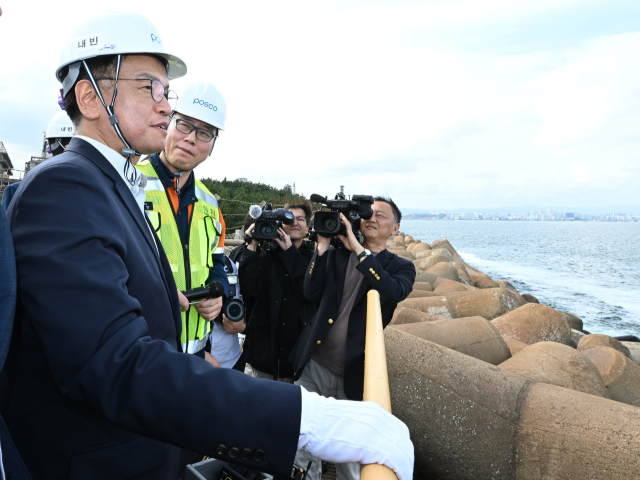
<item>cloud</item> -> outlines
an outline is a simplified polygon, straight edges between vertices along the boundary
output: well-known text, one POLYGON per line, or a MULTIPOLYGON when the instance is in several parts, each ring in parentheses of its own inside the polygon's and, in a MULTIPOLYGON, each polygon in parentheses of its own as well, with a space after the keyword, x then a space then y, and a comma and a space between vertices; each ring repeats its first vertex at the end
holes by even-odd
POLYGON ((358 2, 209 2, 199 5, 198 12, 176 5, 170 12, 149 12, 148 2, 115 0, 106 5, 69 0, 63 12, 55 4, 45 3, 35 9, 26 2, 7 0, 0 23, 0 44, 21 46, 4 50, 0 82, 1 134, 13 157, 39 153, 43 129, 56 110, 57 84, 53 75, 68 27, 104 9, 134 11, 149 16, 162 34, 165 45, 184 58, 190 70, 187 78, 213 81, 224 95, 228 106, 227 129, 222 133, 212 156, 195 171, 199 177, 230 178, 245 177, 279 186, 295 183, 298 191, 331 195, 344 184, 348 193, 388 194, 406 208, 452 208, 553 202, 579 206, 578 199, 588 206, 618 198, 620 203, 636 204, 640 172, 627 167, 637 164, 640 138, 640 64, 636 53, 640 44, 640 23, 634 19, 634 4, 628 1, 532 0, 358 2))

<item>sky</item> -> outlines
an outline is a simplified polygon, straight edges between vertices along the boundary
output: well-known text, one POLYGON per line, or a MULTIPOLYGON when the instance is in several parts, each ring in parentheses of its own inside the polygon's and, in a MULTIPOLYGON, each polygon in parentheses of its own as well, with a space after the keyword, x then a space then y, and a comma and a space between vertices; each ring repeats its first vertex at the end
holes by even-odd
POLYGON ((343 184, 347 194, 390 195, 400 207, 424 210, 505 207, 527 204, 609 207, 640 204, 640 11, 639 1, 596 0, 300 1, 263 1, 174 3, 131 0, 102 2, 0 0, 0 135, 17 169, 41 150, 43 131, 58 109, 55 70, 68 34, 82 21, 106 10, 142 13, 155 24, 168 51, 186 60, 188 75, 171 83, 174 90, 189 80, 213 82, 227 102, 227 122, 211 157, 195 170, 197 178, 246 178, 279 187, 295 183, 297 193, 333 196, 343 184))

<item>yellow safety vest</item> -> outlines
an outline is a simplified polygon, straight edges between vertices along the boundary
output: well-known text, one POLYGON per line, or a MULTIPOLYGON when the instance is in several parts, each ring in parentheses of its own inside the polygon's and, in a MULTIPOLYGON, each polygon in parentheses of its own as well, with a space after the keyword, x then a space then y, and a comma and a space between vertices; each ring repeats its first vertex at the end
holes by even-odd
MULTIPOLYGON (((197 200, 194 204, 189 226, 189 237, 187 245, 183 245, 177 225, 175 214, 169 196, 150 161, 146 159, 137 164, 137 168, 147 176, 145 211, 159 237, 169 262, 178 290, 182 291, 203 286, 213 265, 212 253, 224 253, 222 247, 217 249, 222 232, 222 225, 220 221, 220 213, 216 199, 200 181, 195 180, 195 195, 197 200)), ((203 319, 193 306, 186 312, 182 312, 182 331, 181 336, 182 350, 189 353, 197 353, 205 347, 208 334, 211 330, 211 324, 203 319)))

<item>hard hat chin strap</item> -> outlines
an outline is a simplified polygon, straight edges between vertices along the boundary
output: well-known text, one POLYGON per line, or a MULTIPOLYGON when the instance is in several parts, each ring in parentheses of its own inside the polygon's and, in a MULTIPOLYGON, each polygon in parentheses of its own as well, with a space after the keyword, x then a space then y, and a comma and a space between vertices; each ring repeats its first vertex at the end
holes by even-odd
POLYGON ((176 192, 176 194, 180 194, 180 189, 181 191, 179 184, 180 176, 181 178, 184 171, 175 166, 169 159, 166 153, 166 150, 163 150, 162 153, 167 163, 176 170, 175 172, 171 172, 174 178, 172 179, 174 183, 174 188, 176 192))
POLYGON ((109 116, 110 123, 114 128, 118 136, 126 147, 121 150, 122 156, 126 157, 124 172, 125 177, 131 185, 135 184, 138 178, 138 173, 131 162, 131 157, 141 155, 132 148, 125 138, 121 130, 116 116, 114 110, 114 105, 117 94, 117 84, 122 61, 122 55, 117 55, 115 81, 112 99, 110 105, 106 104, 101 91, 90 69, 85 60, 81 60, 92 85, 109 116))
POLYGON ((64 151, 66 151, 66 149, 65 147, 60 140, 60 138, 55 138, 53 143, 51 145, 50 143, 50 148, 52 151, 56 150, 60 148, 64 151))

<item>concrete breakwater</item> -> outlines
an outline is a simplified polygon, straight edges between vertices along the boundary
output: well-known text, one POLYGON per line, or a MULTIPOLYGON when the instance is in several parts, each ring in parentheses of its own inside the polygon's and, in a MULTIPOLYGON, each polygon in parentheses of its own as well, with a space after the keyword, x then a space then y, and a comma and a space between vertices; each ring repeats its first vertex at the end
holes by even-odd
POLYGON ((560 478, 591 479, 640 478, 640 343, 620 342, 610 336, 584 333, 581 319, 539 303, 535 297, 518 291, 507 281, 493 279, 466 263, 451 244, 444 239, 428 244, 400 233, 388 242, 387 249, 414 262, 417 271, 416 282, 409 298, 399 304, 392 321, 385 331, 388 369, 393 413, 409 426, 416 453, 415 478, 470 479, 541 479, 560 478))

